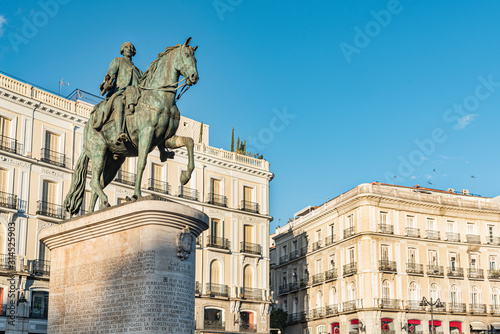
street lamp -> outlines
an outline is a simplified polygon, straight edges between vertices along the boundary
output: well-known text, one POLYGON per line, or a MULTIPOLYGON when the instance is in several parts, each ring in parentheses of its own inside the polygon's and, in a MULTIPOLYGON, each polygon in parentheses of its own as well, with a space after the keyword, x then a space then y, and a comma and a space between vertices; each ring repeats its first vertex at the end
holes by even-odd
POLYGON ((429 302, 424 296, 421 302, 420 301, 420 306, 424 307, 426 306, 430 306, 431 308, 431 327, 432 333, 436 333, 433 319, 433 307, 435 307, 439 308, 444 306, 441 302, 439 298, 433 302, 433 300, 431 297, 429 302))

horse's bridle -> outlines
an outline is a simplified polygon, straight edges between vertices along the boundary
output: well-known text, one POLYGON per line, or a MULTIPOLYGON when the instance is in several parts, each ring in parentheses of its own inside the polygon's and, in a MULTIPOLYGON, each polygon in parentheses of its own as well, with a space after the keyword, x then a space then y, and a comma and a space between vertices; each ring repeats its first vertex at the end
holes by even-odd
POLYGON ((152 88, 145 87, 141 86, 137 86, 141 89, 146 90, 157 90, 166 92, 177 93, 177 90, 181 89, 180 94, 176 97, 176 101, 178 101, 183 94, 191 87, 185 83, 177 87, 176 86, 180 83, 186 80, 186 78, 183 79, 175 83, 163 86, 152 88))

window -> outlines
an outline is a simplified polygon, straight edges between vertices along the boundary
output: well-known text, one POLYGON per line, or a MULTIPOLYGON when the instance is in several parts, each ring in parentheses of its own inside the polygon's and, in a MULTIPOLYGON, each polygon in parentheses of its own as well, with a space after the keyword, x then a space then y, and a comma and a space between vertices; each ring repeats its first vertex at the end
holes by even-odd
POLYGON ((495 226, 493 225, 488 225, 488 239, 490 243, 492 243, 494 242, 494 238, 496 233, 495 232, 495 226))
POLYGON ((411 282, 409 286, 409 297, 410 301, 419 301, 420 299, 420 295, 418 287, 416 283, 415 282, 411 282))
POLYGON ((32 294, 32 299, 31 311, 35 318, 47 318, 48 312, 48 307, 49 293, 44 291, 33 291, 32 294))
POLYGON ((456 225, 454 221, 448 220, 447 223, 447 232, 454 233, 455 233, 456 229, 456 225))
POLYGON ((438 300, 436 299, 440 298, 440 290, 437 284, 434 283, 430 285, 429 293, 430 299, 431 297, 433 301, 438 300))
POLYGON ((387 223, 387 217, 388 213, 386 212, 380 212, 379 215, 379 223, 383 225, 386 225, 387 223))
POLYGON ((293 252, 297 252, 298 250, 298 244, 297 240, 294 240, 292 244, 293 248, 292 246, 293 252))
POLYGON ((458 288, 456 285, 452 285, 451 289, 450 290, 450 300, 453 306, 459 303, 461 299, 460 298, 460 293, 458 288))
POLYGON ((429 265, 433 266, 437 266, 438 264, 438 258, 437 251, 435 250, 429 250, 428 253, 428 261, 429 265))
POLYGON ((489 266, 490 270, 496 270, 496 256, 490 256, 489 259, 489 266))
POLYGON ((356 286, 354 282, 352 282, 349 287, 348 294, 348 299, 349 301, 353 301, 356 300, 357 296, 356 291, 356 286))
POLYGON ((335 235, 334 228, 335 225, 333 223, 329 225, 329 234, 330 236, 334 236, 335 235))
POLYGON ((55 204, 57 201, 57 183, 45 180, 43 181, 42 190, 42 200, 47 203, 55 204))
POLYGON ((495 286, 492 290, 491 298, 492 306, 493 309, 497 309, 500 308, 499 292, 497 288, 495 286))
POLYGON ((243 189, 243 200, 248 202, 252 202, 254 201, 253 196, 253 189, 252 187, 244 186, 243 189))
POLYGON ((389 261, 389 246, 387 245, 381 245, 381 260, 384 261, 389 261))
POLYGON ((11 125, 12 121, 9 119, 3 116, 0 116, 0 135, 2 140, 2 144, 4 141, 4 137, 10 137, 11 133, 11 125))
POLYGON ((299 280, 298 279, 297 268, 294 268, 292 274, 292 282, 295 283, 299 280))
POLYGON ((321 230, 317 230, 315 233, 315 242, 321 241, 321 230))
POLYGON ((283 303, 283 311, 288 312, 288 309, 287 300, 284 300, 283 303))
POLYGON ((322 273, 323 269, 322 268, 322 260, 320 259, 316 261, 316 274, 318 274, 322 273))
POLYGON ((477 286, 473 286, 471 290, 471 304, 474 306, 478 306, 476 305, 480 304, 480 292, 477 286))
POLYGON ((287 246, 285 245, 282 246, 282 251, 281 256, 286 256, 287 254, 287 246))
POLYGON ((337 298, 336 289, 333 287, 332 287, 329 292, 329 305, 336 305, 337 303, 337 298))
POLYGON ((316 308, 320 308, 323 307, 323 294, 321 290, 319 290, 316 295, 316 308))
POLYGON ((163 179, 163 166, 158 164, 153 163, 152 166, 152 178, 153 180, 162 181, 163 179))
POLYGON ((449 265, 451 270, 454 271, 455 271, 458 266, 458 258, 457 253, 451 252, 453 253, 449 253, 449 265))
POLYGON ((221 180, 215 179, 212 178, 211 181, 210 185, 210 189, 212 194, 220 194, 221 190, 221 180))
POLYGON ((478 254, 474 253, 471 253, 470 256, 469 260, 470 260, 469 264, 469 268, 472 269, 478 269, 478 258, 479 260, 478 254))
POLYGON ((382 298, 386 300, 389 299, 390 299, 391 294, 390 291, 390 283, 386 280, 384 280, 382 284, 382 298))
POLYGON ((329 269, 334 269, 335 267, 335 254, 331 254, 328 259, 329 261, 329 269))
MULTIPOLYGON (((222 232, 222 224, 220 220, 218 219, 212 219, 211 222, 211 237, 214 238, 218 238, 222 237, 223 233, 222 232)), ((215 240, 211 242, 216 242, 215 240)))
POLYGON ((244 225, 244 239, 245 243, 251 243, 253 240, 253 226, 249 225, 244 225))
POLYGON ((221 267, 219 261, 215 260, 216 261, 212 261, 210 268, 210 283, 213 284, 219 284, 221 281, 221 267))
POLYGON ((8 192, 8 171, 4 169, 0 168, 0 192, 8 192))
POLYGON ((429 218, 427 218, 427 230, 431 231, 435 231, 436 230, 435 225, 435 219, 429 218))
POLYGON ((408 263, 413 264, 417 263, 416 262, 416 256, 417 250, 414 248, 408 248, 408 263))
POLYGON ((411 228, 415 228, 416 226, 415 221, 415 217, 413 216, 407 216, 406 219, 406 227, 411 228))
POLYGON ((309 309, 309 297, 310 296, 306 295, 304 297, 304 310, 307 312, 309 309))
POLYGON ((244 269, 244 283, 243 281, 244 288, 249 288, 253 287, 253 273, 252 269, 250 265, 247 265, 244 269))
POLYGON ((471 235, 475 235, 476 233, 476 224, 474 223, 469 223, 468 221, 467 226, 467 233, 471 235))
POLYGON ((292 309, 292 313, 294 313, 294 314, 298 312, 298 298, 295 297, 293 300, 292 309))
POLYGON ((46 132, 45 141, 45 148, 53 152, 58 152, 59 150, 59 135, 56 134, 48 131, 46 132))
POLYGON ((317 328, 317 334, 326 334, 326 329, 325 325, 319 325, 317 328))
POLYGON ((354 225, 353 216, 352 214, 348 216, 347 219, 347 228, 353 227, 354 225))
POLYGON ((352 263, 351 264, 355 262, 355 251, 354 247, 350 248, 349 248, 348 252, 349 256, 349 260, 348 263, 352 263))

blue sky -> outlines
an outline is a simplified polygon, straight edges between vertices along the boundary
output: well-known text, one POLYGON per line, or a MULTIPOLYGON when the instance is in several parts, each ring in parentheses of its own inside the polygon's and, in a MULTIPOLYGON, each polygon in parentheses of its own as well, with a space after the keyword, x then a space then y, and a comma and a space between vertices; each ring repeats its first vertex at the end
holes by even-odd
POLYGON ((111 60, 119 54, 120 45, 125 41, 132 41, 138 50, 134 63, 144 70, 166 46, 182 42, 189 36, 193 36, 193 45, 200 45, 197 54, 200 81, 178 102, 182 114, 211 125, 211 146, 229 149, 231 128, 235 127, 236 135, 253 142, 254 150, 264 155, 276 176, 271 183, 271 214, 275 218, 271 230, 307 205, 317 205, 363 182, 393 182, 409 186, 431 182, 438 188, 471 189, 471 175, 475 175, 473 191, 483 196, 500 196, 500 132, 500 22, 498 18, 500 3, 496 1, 439 3, 428 1, 296 1, 228 0, 206 1, 191 0, 106 2, 66 0, 21 1, 0 3, 0 70, 53 91, 58 91, 58 81, 62 78, 72 86, 63 88, 63 96, 76 88, 95 93, 111 60))

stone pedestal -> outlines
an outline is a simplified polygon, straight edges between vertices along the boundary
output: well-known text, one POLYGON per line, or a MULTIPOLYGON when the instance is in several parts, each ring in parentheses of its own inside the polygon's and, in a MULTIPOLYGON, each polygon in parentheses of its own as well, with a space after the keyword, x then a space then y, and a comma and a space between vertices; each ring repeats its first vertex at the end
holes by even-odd
POLYGON ((208 227, 208 217, 202 212, 177 203, 154 200, 144 200, 125 204, 72 219, 60 225, 41 231, 41 241, 51 250, 51 267, 48 324, 48 334, 139 333, 158 333, 193 334, 195 327, 195 238, 208 227))

